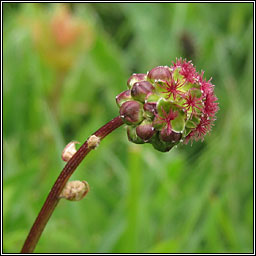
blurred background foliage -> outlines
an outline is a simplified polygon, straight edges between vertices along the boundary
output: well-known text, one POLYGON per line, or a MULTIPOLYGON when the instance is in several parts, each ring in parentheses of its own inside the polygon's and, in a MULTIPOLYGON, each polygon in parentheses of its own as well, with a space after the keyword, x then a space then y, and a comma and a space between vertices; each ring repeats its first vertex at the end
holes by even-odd
POLYGON ((64 165, 60 156, 65 145, 73 139, 82 142, 94 131, 118 114, 114 96, 126 89, 126 81, 133 72, 143 73, 158 65, 169 65, 177 57, 191 58, 198 71, 204 69, 207 80, 212 76, 220 108, 218 118, 210 136, 202 143, 178 147, 167 153, 158 152, 149 145, 136 145, 128 142, 124 128, 120 128, 103 141, 100 147, 89 155, 70 179, 88 180, 92 190, 82 202, 61 201, 49 222, 35 251, 43 253, 135 252, 190 253, 248 253, 253 251, 253 46, 252 36, 253 26, 253 3, 162 3, 148 4, 128 3, 104 4, 100 3, 62 4, 41 3, 34 4, 4 3, 3 51, 4 57, 3 82, 3 182, 3 240, 4 252, 19 252, 26 237, 50 189, 64 165))

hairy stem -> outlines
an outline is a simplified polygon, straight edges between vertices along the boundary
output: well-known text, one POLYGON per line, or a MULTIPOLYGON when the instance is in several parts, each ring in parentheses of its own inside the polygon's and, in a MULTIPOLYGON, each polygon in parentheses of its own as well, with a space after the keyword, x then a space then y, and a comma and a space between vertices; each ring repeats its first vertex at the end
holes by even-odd
MULTIPOLYGON (((66 183, 77 167, 88 153, 90 152, 92 148, 88 147, 88 141, 87 139, 79 149, 67 163, 60 174, 53 186, 45 202, 34 223, 28 235, 21 251, 21 253, 31 253, 33 252, 38 241, 47 223, 59 201, 59 196, 63 189, 66 183)), ((103 126, 93 134, 101 139, 101 140, 113 131, 119 127, 123 124, 123 122, 120 116, 118 116, 103 126)))

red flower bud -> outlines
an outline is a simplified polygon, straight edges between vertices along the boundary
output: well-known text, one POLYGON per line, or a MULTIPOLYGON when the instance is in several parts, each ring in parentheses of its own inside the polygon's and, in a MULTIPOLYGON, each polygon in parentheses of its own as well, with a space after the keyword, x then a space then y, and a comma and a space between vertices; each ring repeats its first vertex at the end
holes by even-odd
POLYGON ((144 110, 146 115, 147 116, 152 119, 152 117, 153 119, 156 113, 157 113, 156 106, 157 104, 154 102, 148 102, 144 104, 143 107, 144 110))
POLYGON ((142 81, 146 81, 146 79, 147 75, 145 74, 140 73, 138 74, 134 74, 128 79, 127 83, 129 90, 134 84, 134 83, 142 81))
POLYGON ((131 100, 131 91, 129 90, 127 90, 120 93, 120 94, 116 96, 116 102, 119 107, 121 107, 121 105, 125 102, 129 100, 131 100))
POLYGON ((125 123, 130 124, 139 124, 143 119, 143 111, 142 104, 136 101, 128 101, 124 103, 123 103, 121 107, 120 108, 120 115, 123 119, 125 123))
POLYGON ((140 137, 139 138, 136 132, 136 127, 132 126, 127 126, 127 132, 128 140, 136 144, 141 144, 145 143, 140 137))
POLYGON ((169 81, 172 77, 171 69, 169 67, 165 66, 159 66, 154 68, 150 71, 149 72, 147 76, 151 81, 160 80, 169 81))
POLYGON ((155 131, 152 125, 153 124, 148 123, 144 123, 143 121, 143 123, 136 127, 136 133, 142 140, 146 142, 154 135, 155 131))
POLYGON ((171 150, 175 145, 174 143, 169 142, 165 142, 160 139, 159 138, 159 131, 158 133, 157 131, 156 136, 154 136, 150 142, 152 144, 154 148, 161 152, 167 152, 171 150))
POLYGON ((154 88, 151 83, 150 83, 147 81, 140 81, 142 82, 137 82, 132 86, 131 93, 132 97, 136 100, 143 102, 145 101, 146 96, 154 90, 154 88))
POLYGON ((172 133, 169 133, 167 127, 165 127, 161 130, 160 134, 160 138, 162 141, 175 143, 179 142, 182 136, 182 134, 181 133, 177 133, 173 131, 170 132, 172 133))

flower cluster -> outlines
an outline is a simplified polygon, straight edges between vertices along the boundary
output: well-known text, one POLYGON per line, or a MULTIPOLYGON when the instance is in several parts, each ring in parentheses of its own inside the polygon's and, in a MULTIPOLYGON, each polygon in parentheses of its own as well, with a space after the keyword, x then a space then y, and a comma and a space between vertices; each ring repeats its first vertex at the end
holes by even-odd
POLYGON ((168 151, 174 146, 181 142, 186 143, 199 140, 203 140, 204 136, 210 131, 215 119, 215 115, 218 110, 217 98, 214 94, 214 86, 211 82, 211 80, 207 81, 203 78, 204 73, 199 74, 191 62, 180 58, 170 66, 159 66, 154 68, 146 74, 132 74, 127 83, 129 89, 121 93, 116 98, 117 105, 120 107, 120 115, 127 126, 127 132, 129 140, 137 144, 150 143, 158 150, 162 152, 168 151))

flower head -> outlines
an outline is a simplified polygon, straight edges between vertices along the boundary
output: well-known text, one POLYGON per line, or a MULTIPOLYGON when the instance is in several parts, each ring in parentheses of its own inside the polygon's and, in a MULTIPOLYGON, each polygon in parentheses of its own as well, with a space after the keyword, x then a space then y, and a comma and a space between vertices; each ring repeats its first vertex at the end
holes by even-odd
POLYGON ((204 136, 211 130, 213 123, 216 119, 215 115, 218 110, 217 98, 214 93, 214 86, 211 82, 211 79, 207 81, 203 76, 204 72, 198 73, 191 61, 184 60, 180 58, 170 66, 159 66, 154 68, 145 74, 133 74, 128 81, 128 90, 119 94, 116 99, 117 103, 120 108, 120 114, 127 126, 127 132, 129 140, 135 143, 150 143, 158 150, 164 152, 168 151, 175 145, 182 142, 186 143, 199 140, 203 140, 204 136))

